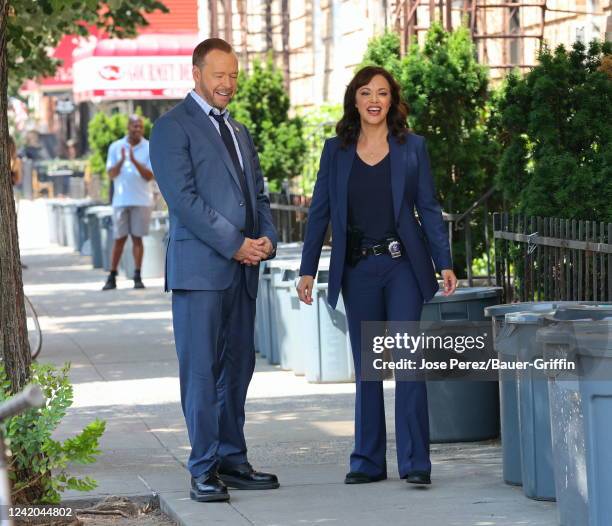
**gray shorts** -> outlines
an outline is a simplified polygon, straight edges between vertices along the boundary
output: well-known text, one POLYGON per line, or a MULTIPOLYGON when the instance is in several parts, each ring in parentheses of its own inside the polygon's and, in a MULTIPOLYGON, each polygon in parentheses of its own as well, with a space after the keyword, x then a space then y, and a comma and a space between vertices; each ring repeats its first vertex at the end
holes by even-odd
POLYGON ((140 206, 127 206, 125 207, 117 207, 113 208, 113 222, 114 238, 117 239, 123 238, 129 235, 137 237, 143 237, 148 235, 150 222, 152 211, 152 207, 140 206))

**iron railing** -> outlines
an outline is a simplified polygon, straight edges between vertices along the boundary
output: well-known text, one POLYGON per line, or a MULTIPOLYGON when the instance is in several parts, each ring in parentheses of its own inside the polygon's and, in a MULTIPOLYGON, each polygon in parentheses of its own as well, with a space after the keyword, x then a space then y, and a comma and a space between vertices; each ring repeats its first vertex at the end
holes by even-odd
POLYGON ((557 300, 612 301, 612 223, 583 220, 493 213, 493 223, 495 250, 495 274, 497 284, 503 287, 503 302, 524 301, 553 301, 557 300))

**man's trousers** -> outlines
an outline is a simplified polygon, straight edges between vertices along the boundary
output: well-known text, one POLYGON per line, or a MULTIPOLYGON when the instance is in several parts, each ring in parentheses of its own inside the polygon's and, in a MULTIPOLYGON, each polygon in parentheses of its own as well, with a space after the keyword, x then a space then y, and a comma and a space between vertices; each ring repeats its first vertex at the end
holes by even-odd
POLYGON ((194 478, 201 478, 216 470, 220 461, 230 465, 240 464, 247 461, 247 449, 244 434, 245 413, 244 408, 248 386, 252 377, 255 365, 254 332, 255 302, 247 292, 243 269, 240 265, 229 288, 218 291, 188 290, 173 290, 172 305, 174 333, 178 358, 182 407, 192 448, 187 467, 194 478))

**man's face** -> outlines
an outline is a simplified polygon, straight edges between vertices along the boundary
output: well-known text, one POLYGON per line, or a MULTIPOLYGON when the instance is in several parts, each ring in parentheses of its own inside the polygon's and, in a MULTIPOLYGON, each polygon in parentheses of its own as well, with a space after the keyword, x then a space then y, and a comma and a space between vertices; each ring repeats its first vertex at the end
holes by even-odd
POLYGON ((142 119, 131 119, 128 124, 128 137, 130 141, 135 144, 139 142, 142 138, 144 133, 144 125, 142 119))
POLYGON ((227 106, 233 97, 237 89, 238 67, 238 61, 235 53, 228 53, 216 49, 209 52, 206 56, 201 67, 197 66, 193 66, 193 76, 197 92, 212 106, 222 110, 227 106))

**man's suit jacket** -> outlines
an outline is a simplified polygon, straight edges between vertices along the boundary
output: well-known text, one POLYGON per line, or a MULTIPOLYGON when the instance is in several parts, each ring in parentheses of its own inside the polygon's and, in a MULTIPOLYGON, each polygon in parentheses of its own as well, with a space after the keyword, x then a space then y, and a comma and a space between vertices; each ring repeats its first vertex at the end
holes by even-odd
MULTIPOLYGON (((222 290, 229 287, 240 263, 232 258, 243 243, 247 207, 232 160, 217 129, 190 94, 186 99, 155 121, 150 141, 150 155, 155 178, 168 205, 170 218, 170 233, 166 258, 166 289, 207 290, 222 290)), ((245 127, 230 117, 229 121, 235 133, 244 165, 245 175, 254 211, 255 237, 267 236, 276 249, 277 235, 272 220, 268 198, 264 193, 263 177, 253 140, 245 127)), ((259 270, 257 265, 246 268, 247 287, 251 297, 256 297, 258 284, 259 270)))
MULTIPOLYGON (((430 300, 440 288, 435 275, 435 270, 452 269, 452 263, 448 235, 443 219, 440 206, 436 198, 429 158, 424 137, 410 132, 402 145, 390 134, 388 138, 389 142, 393 204, 397 232, 405 248, 407 256, 413 268, 425 302, 430 300), (419 215, 420 223, 414 215, 415 206, 419 215)), ((356 144, 342 149, 340 138, 334 137, 326 140, 321 157, 319 170, 309 212, 300 270, 300 275, 315 276, 325 234, 330 220, 332 227, 332 247, 330 259, 328 294, 329 304, 335 309, 341 287, 346 252, 347 232, 348 184, 351 167, 356 154, 356 144)))

